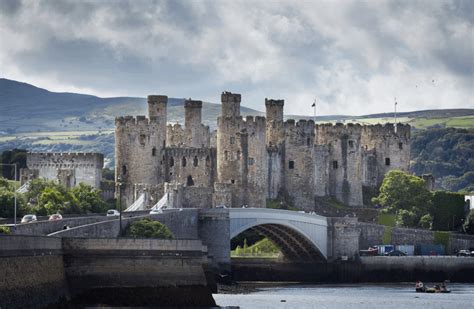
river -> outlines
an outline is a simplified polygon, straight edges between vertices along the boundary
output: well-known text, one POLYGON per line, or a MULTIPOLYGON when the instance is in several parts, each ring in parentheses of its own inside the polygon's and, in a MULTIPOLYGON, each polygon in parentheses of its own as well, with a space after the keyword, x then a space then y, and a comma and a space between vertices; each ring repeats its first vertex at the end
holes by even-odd
POLYGON ((238 306, 242 309, 250 308, 255 309, 272 308, 319 308, 344 309, 367 308, 387 309, 414 308, 426 308, 430 309, 441 308, 453 308, 457 309, 474 308, 474 284, 448 284, 448 288, 453 292, 446 294, 438 294, 416 293, 413 283, 398 283, 396 284, 350 284, 328 285, 294 285, 270 286, 256 286, 258 290, 248 294, 213 294, 214 298, 218 306, 238 306))

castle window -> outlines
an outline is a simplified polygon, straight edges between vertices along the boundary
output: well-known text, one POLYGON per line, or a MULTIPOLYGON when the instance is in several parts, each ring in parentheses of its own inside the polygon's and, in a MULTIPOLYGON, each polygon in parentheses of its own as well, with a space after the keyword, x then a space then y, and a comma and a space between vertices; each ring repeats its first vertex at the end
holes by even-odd
POLYGON ((125 165, 123 165, 122 168, 122 175, 126 175, 127 171, 127 169, 125 165))
POLYGON ((210 167, 210 158, 208 155, 206 158, 206 167, 210 167))
POLYGON ((310 146, 311 144, 311 138, 308 137, 307 140, 307 146, 310 146))
POLYGON ((248 165, 253 165, 254 163, 254 158, 249 157, 248 160, 248 165))
POLYGON ((235 144, 235 137, 230 137, 230 144, 235 144))
POLYGON ((241 159, 241 152, 239 151, 237 151, 237 155, 236 159, 239 160, 241 159))
POLYGON ((337 169, 338 167, 338 161, 334 160, 336 161, 333 161, 333 169, 337 169))
POLYGON ((403 143, 401 142, 397 144, 399 145, 398 146, 401 151, 403 148, 403 143))
POLYGON ((295 165, 295 162, 291 160, 289 162, 289 169, 294 169, 295 165))
POLYGON ((174 166, 174 159, 172 156, 170 159, 170 165, 169 163, 170 167, 172 167, 174 166))
POLYGON ((235 184, 235 180, 233 179, 231 179, 231 183, 234 184, 235 184))
POLYGON ((354 141, 350 140, 348 142, 349 147, 352 148, 354 147, 354 141))
POLYGON ((185 157, 183 157, 182 160, 182 167, 186 167, 187 163, 187 161, 185 157))
POLYGON ((141 145, 145 145, 146 137, 144 134, 141 134, 139 138, 139 141, 141 145))
POLYGON ((225 151, 224 156, 225 154, 225 160, 228 160, 228 155, 229 157, 228 152, 229 151, 225 151))
POLYGON ((385 158, 385 164, 386 166, 390 166, 390 158, 385 158))
POLYGON ((152 152, 152 156, 156 156, 156 149, 157 148, 153 147, 152 152))
POLYGON ((194 186, 194 181, 191 175, 190 174, 187 178, 187 186, 194 186))
POLYGON ((198 159, 196 155, 194 158, 193 164, 195 168, 196 166, 197 168, 199 160, 198 159))

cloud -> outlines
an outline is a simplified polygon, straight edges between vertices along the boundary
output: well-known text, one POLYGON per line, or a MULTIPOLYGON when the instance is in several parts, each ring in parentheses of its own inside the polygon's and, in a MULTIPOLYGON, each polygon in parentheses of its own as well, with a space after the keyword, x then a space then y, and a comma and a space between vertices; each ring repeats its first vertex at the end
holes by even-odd
POLYGON ((318 114, 362 114, 391 111, 396 96, 402 111, 433 108, 474 107, 474 51, 473 19, 474 3, 470 1, 294 1, 286 0, 254 1, 121 1, 107 2, 85 1, 14 1, 2 0, 0 4, 0 64, 4 77, 24 81, 56 91, 85 90, 89 93, 105 96, 117 95, 142 96, 152 93, 162 93, 174 97, 192 97, 218 103, 220 91, 227 90, 243 93, 243 105, 262 110, 265 97, 285 99, 287 114, 312 114, 311 102, 318 97, 318 114))

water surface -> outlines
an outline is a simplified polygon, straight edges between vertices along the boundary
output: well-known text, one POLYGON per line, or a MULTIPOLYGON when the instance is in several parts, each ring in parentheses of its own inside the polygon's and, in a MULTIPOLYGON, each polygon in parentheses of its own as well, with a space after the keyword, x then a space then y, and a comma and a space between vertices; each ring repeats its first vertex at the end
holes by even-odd
POLYGON ((389 308, 426 308, 430 309, 441 308, 451 308, 455 309, 474 308, 474 284, 447 284, 452 291, 448 294, 438 294, 416 293, 412 282, 404 284, 358 284, 336 285, 291 285, 276 287, 264 287, 255 292, 248 294, 213 294, 218 306, 239 306, 243 309, 250 308, 326 308, 339 309, 372 308, 382 309, 389 308))

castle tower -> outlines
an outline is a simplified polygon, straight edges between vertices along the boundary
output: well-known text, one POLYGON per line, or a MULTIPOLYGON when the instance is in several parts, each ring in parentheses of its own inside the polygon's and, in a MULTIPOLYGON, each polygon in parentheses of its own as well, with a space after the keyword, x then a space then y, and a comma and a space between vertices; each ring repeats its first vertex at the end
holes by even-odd
POLYGON ((187 142, 187 146, 193 148, 197 148, 201 147, 204 143, 203 138, 204 138, 203 134, 202 117, 202 101, 197 101, 189 99, 185 101, 185 130, 184 130, 187 142))
POLYGON ((232 207, 239 207, 246 203, 247 196, 246 192, 247 186, 247 173, 248 135, 245 129, 242 117, 240 115, 240 107, 241 95, 228 92, 223 92, 221 97, 222 105, 222 115, 218 119, 217 146, 217 177, 218 183, 230 184, 230 188, 232 192, 232 207))
POLYGON ((275 100, 266 98, 265 101, 266 111, 267 127, 266 132, 267 144, 270 146, 279 146, 284 142, 285 138, 285 131, 284 127, 283 114, 284 100, 275 100))
POLYGON ((162 194, 164 188, 157 188, 163 185, 164 179, 162 166, 166 137, 166 114, 167 96, 148 96, 149 115, 151 119, 148 119, 144 116, 138 116, 135 118, 131 116, 119 117, 115 118, 115 137, 116 183, 120 177, 122 184, 123 182, 121 193, 122 207, 125 208, 132 204, 136 196, 135 189, 144 185, 151 186, 153 190, 162 194))
POLYGON ((226 91, 221 94, 222 112, 222 116, 223 118, 228 117, 239 117, 240 115, 240 111, 241 95, 239 94, 235 94, 226 91))
POLYGON ((148 98, 148 114, 150 119, 155 118, 157 118, 157 122, 163 124, 166 129, 167 119, 167 107, 168 97, 163 95, 149 95, 148 98))

